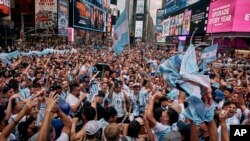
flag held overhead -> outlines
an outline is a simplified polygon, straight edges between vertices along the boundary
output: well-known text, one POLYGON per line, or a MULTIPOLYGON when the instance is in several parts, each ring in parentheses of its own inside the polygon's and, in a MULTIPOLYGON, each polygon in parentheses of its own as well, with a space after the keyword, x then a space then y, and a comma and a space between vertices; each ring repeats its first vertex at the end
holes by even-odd
POLYGON ((126 13, 126 10, 124 10, 117 21, 117 22, 114 29, 113 47, 113 49, 116 54, 120 54, 124 49, 127 44, 129 44, 129 32, 128 21, 128 17, 126 13))

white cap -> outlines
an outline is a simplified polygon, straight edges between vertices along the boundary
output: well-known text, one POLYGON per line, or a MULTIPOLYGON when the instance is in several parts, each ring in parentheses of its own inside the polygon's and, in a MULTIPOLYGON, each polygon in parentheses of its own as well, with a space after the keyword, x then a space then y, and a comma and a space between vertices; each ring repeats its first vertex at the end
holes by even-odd
POLYGON ((101 127, 98 122, 99 121, 92 120, 90 121, 86 124, 85 128, 87 135, 93 135, 97 133, 101 127))

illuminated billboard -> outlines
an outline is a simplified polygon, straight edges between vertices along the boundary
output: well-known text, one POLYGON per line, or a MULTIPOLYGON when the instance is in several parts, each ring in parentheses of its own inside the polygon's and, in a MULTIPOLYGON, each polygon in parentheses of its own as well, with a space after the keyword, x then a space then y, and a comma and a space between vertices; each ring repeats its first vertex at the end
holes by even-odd
POLYGON ((0 13, 7 15, 11 14, 10 13, 10 0, 0 0, 0 13))
POLYGON ((68 23, 68 4, 67 0, 58 0, 58 34, 61 35, 67 35, 68 23))
POLYGON ((144 14, 144 10, 145 0, 137 0, 136 13, 137 14, 144 14))
POLYGON ((35 25, 37 29, 48 29, 55 28, 57 25, 57 0, 35 0, 35 25))
POLYGON ((135 37, 142 37, 143 35, 143 21, 136 21, 135 32, 135 37))
POLYGON ((210 6, 208 22, 207 29, 207 33, 222 32, 249 32, 250 30, 250 25, 249 27, 250 21, 250 1, 248 0, 217 0, 219 1, 215 1, 211 2, 210 6))
POLYGON ((163 4, 164 12, 165 15, 173 13, 181 9, 189 6, 200 1, 201 0, 163 0, 163 4))
POLYGON ((106 31, 106 14, 105 10, 102 9, 86 1, 82 0, 78 0, 73 2, 73 17, 72 15, 73 21, 73 27, 79 28, 92 30, 104 32, 106 31))

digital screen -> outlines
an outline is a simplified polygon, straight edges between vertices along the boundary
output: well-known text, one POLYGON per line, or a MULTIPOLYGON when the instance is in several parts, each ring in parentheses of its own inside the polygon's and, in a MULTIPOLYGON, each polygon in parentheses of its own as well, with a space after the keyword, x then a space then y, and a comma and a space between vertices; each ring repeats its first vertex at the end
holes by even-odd
POLYGON ((135 37, 142 37, 143 35, 143 21, 136 21, 135 32, 135 37))
POLYGON ((250 5, 250 1, 248 0, 217 0, 219 1, 214 1, 210 3, 210 8, 208 22, 207 29, 207 33, 222 32, 249 32, 250 30, 250 5))
POLYGON ((61 35, 67 35, 68 21, 68 4, 67 0, 58 0, 58 34, 61 35))
POLYGON ((167 15, 175 12, 181 9, 191 5, 195 3, 201 1, 199 0, 163 0, 163 2, 164 14, 167 15))
POLYGON ((219 0, 217 1, 211 2, 210 7, 208 21, 207 31, 208 33, 217 32, 227 32, 232 31, 233 24, 233 20, 235 15, 236 0, 219 0))
POLYGON ((0 13, 7 15, 11 14, 10 13, 10 0, 0 0, 0 13))
POLYGON ((143 14, 144 12, 144 10, 145 0, 137 0, 136 13, 137 14, 143 14))
POLYGON ((85 1, 81 0, 78 0, 73 3, 73 25, 74 27, 86 29, 98 31, 105 32, 106 28, 106 12, 102 9, 85 1))

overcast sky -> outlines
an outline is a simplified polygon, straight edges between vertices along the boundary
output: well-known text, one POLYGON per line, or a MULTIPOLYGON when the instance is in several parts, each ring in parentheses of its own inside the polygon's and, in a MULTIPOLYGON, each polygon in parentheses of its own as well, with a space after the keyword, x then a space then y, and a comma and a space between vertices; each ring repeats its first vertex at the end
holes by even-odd
MULTIPOLYGON (((149 0, 151 1, 150 4, 150 14, 152 17, 155 25, 156 18, 156 15, 157 9, 161 8, 161 1, 163 0, 149 0)), ((118 9, 122 12, 125 8, 125 0, 117 0, 119 1, 117 4, 118 9), (119 2, 121 1, 122 1, 124 2, 119 2)))
POLYGON ((152 17, 155 25, 156 19, 156 15, 157 9, 161 8, 161 1, 163 0, 149 0, 151 1, 150 4, 150 14, 152 17))

